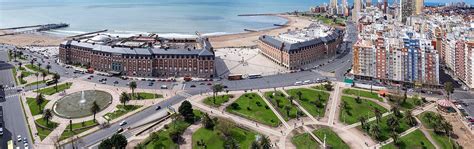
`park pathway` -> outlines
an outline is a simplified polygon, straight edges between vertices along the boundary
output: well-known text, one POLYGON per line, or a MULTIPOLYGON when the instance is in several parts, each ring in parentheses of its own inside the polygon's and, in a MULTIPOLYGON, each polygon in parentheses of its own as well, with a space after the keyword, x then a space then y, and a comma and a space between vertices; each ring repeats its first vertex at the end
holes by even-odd
POLYGON ((287 129, 289 129, 291 127, 285 120, 281 115, 266 98, 261 92, 257 92, 259 96, 261 96, 264 101, 269 107, 278 118, 287 129))
POLYGON ((190 126, 185 130, 185 131, 182 136, 183 136, 184 140, 184 144, 182 144, 181 143, 180 148, 185 149, 191 149, 193 146, 192 137, 193 133, 197 131, 198 129, 202 127, 202 125, 200 124, 194 124, 190 126))
MULTIPOLYGON (((315 123, 316 123, 320 122, 316 119, 315 119, 313 115, 312 115, 305 109, 295 100, 293 100, 293 103, 305 114, 315 123)), ((278 90, 281 91, 284 95, 285 93, 286 98, 287 97, 291 96, 284 90, 282 89, 278 90)))

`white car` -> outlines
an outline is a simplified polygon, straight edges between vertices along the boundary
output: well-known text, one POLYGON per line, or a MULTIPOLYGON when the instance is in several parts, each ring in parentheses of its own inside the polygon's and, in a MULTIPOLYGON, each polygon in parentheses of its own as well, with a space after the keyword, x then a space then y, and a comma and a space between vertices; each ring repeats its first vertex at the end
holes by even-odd
POLYGON ((118 125, 122 126, 127 124, 127 122, 125 121, 123 121, 118 125))
POLYGON ((309 80, 307 80, 302 83, 304 84, 310 84, 312 82, 309 80))
POLYGON ((295 85, 301 85, 303 83, 300 81, 296 82, 295 81, 295 85))
POLYGON ((22 139, 21 135, 18 135, 17 137, 17 141, 20 142, 22 141, 22 139))

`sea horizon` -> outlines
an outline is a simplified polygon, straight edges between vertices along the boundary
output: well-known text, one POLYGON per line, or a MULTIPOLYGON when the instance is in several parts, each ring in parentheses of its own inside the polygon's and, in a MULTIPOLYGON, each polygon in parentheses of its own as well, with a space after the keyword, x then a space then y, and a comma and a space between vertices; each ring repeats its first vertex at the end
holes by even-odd
MULTIPOLYGON (((223 0, 139 0, 132 1, 128 0, 17 0, 13 1, 9 0, 0 0, 0 28, 55 23, 67 23, 71 26, 67 28, 50 31, 48 33, 60 35, 72 35, 101 30, 108 29, 110 34, 117 35, 129 35, 150 33, 165 34, 171 35, 176 34, 193 34, 197 31, 207 35, 231 34, 245 32, 244 29, 259 30, 275 28, 274 24, 285 24, 288 20, 274 16, 237 16, 241 14, 278 13, 297 11, 307 11, 311 7, 330 2, 327 0, 318 1, 312 0, 261 0, 257 1, 247 0, 237 0, 233 1, 223 0)), ((348 3, 352 3, 353 0, 349 0, 348 3)))

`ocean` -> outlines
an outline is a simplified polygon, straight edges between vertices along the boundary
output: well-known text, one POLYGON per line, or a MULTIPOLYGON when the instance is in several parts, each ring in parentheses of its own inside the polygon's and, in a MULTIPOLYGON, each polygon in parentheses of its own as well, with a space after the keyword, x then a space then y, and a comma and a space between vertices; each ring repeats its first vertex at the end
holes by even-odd
POLYGON ((0 28, 53 23, 68 23, 71 27, 53 31, 50 33, 70 35, 106 29, 113 33, 118 34, 156 33, 165 34, 169 33, 178 34, 193 34, 197 31, 206 34, 223 34, 244 32, 244 29, 252 29, 257 30, 271 28, 276 24, 284 24, 286 20, 278 17, 266 16, 237 16, 241 14, 266 13, 272 13, 293 11, 297 10, 302 11, 306 11, 312 6, 320 4, 320 2, 313 0, 9 0, 0 0, 0 28))
MULTIPOLYGON (((204 34, 224 34, 244 32, 244 29, 262 30, 275 27, 274 24, 284 24, 286 20, 278 17, 268 16, 237 16, 241 14, 266 13, 274 13, 296 11, 307 11, 311 7, 324 3, 328 3, 329 0, 0 0, 0 28, 42 24, 55 23, 69 23, 70 27, 58 30, 52 31, 50 33, 61 35, 72 35, 87 32, 108 29, 111 33, 124 35, 129 34, 148 33, 171 34, 193 34, 197 31, 204 34)), ((351 4, 353 0, 348 0, 351 4)))

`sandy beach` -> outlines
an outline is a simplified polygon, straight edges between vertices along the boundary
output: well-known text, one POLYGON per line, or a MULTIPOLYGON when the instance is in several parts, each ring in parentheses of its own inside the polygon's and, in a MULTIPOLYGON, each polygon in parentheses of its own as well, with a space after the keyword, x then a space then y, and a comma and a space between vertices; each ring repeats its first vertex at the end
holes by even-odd
MULTIPOLYGON (((276 35, 280 33, 285 32, 289 29, 293 30, 297 28, 303 28, 308 26, 312 22, 304 17, 299 17, 291 15, 276 15, 288 20, 286 26, 279 27, 270 29, 262 30, 255 32, 246 32, 235 34, 213 36, 209 37, 211 42, 215 48, 234 47, 246 47, 256 45, 256 41, 258 37, 265 34, 268 35, 276 35)), ((66 39, 65 38, 37 33, 35 34, 24 34, 16 35, 0 36, 0 43, 13 45, 18 46, 56 46, 66 39)), ((1 35, 7 31, 0 31, 1 35)))
POLYGON ((307 17, 299 17, 292 15, 276 15, 283 18, 284 18, 288 20, 286 26, 253 32, 248 32, 244 33, 234 34, 215 36, 209 38, 213 46, 213 47, 217 48, 232 47, 245 47, 252 46, 256 45, 256 40, 258 40, 259 36, 264 35, 270 35, 274 36, 287 31, 290 29, 293 30, 297 28, 303 28, 308 26, 312 23, 311 22, 307 17))

